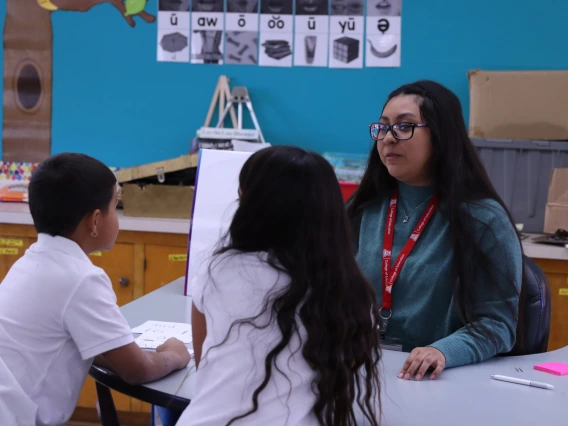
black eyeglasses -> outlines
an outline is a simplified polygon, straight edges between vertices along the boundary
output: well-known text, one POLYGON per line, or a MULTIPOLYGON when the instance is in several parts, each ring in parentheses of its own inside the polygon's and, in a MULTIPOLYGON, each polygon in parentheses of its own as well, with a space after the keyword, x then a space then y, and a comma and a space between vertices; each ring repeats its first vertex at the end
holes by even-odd
POLYGON ((388 125, 380 123, 373 123, 369 125, 369 129, 371 137, 376 141, 380 141, 385 138, 389 130, 391 131, 394 137, 398 140, 407 140, 412 138, 416 127, 428 127, 428 124, 420 123, 410 123, 404 122, 402 123, 396 123, 392 125, 388 125))

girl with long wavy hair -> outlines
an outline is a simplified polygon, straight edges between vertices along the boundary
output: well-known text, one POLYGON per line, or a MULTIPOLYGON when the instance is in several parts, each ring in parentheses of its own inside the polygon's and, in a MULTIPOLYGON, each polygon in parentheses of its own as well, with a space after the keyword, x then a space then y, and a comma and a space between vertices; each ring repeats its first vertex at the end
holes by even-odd
POLYGON ((226 237, 210 261, 205 264, 192 283, 192 318, 195 358, 198 368, 195 379, 196 392, 177 424, 183 426, 259 425, 266 426, 355 426, 363 423, 378 426, 380 417, 379 384, 380 339, 376 329, 378 311, 374 290, 359 270, 352 251, 351 231, 337 179, 330 164, 321 156, 298 148, 278 146, 265 149, 253 154, 243 166, 239 179, 239 204, 226 237))
POLYGON ((468 136, 459 99, 450 90, 433 81, 419 81, 399 88, 390 94, 378 122, 369 125, 371 137, 375 140, 360 187, 348 203, 348 213, 354 230, 356 258, 363 272, 376 289, 380 311, 379 330, 384 342, 410 353, 399 374, 400 378, 421 380, 430 371, 429 378, 434 379, 446 368, 479 362, 523 345, 515 336, 520 329, 518 318, 523 266, 522 247, 510 214, 494 188, 468 136))

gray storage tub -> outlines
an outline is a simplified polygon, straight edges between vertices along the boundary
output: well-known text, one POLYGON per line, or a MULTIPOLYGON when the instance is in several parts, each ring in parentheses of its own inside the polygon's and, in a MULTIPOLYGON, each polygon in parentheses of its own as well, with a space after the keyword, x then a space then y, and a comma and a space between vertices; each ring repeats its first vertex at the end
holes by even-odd
POLYGON ((530 141, 495 139, 471 138, 473 144, 477 147, 479 154, 493 184, 512 214, 513 218, 517 224, 524 224, 524 232, 531 233, 543 233, 544 219, 551 173, 552 168, 568 168, 568 141, 530 141))

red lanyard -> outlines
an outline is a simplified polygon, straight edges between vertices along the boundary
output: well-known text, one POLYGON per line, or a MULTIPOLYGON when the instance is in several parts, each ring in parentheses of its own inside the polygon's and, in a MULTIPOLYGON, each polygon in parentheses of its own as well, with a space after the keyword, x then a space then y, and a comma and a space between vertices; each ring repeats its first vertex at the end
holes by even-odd
POLYGON ((434 213, 437 207, 438 201, 437 195, 434 195, 425 210, 418 224, 400 253, 391 271, 391 262, 395 223, 398 199, 398 191, 394 190, 390 202, 388 215, 385 228, 383 247, 383 261, 382 265, 383 281, 383 289, 382 310, 387 310, 391 311, 387 318, 381 316, 385 323, 382 328, 386 331, 386 326, 392 313, 391 309, 392 305, 392 288, 405 262, 409 256, 414 246, 423 232, 434 213))

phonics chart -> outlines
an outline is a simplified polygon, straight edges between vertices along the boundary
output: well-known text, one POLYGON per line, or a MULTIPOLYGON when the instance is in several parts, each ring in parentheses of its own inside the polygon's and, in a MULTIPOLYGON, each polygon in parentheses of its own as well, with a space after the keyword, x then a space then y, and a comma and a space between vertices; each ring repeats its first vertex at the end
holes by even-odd
POLYGON ((332 68, 401 67, 401 0, 158 0, 157 60, 161 62, 182 62, 196 64, 223 64, 278 67, 327 67, 332 68))

